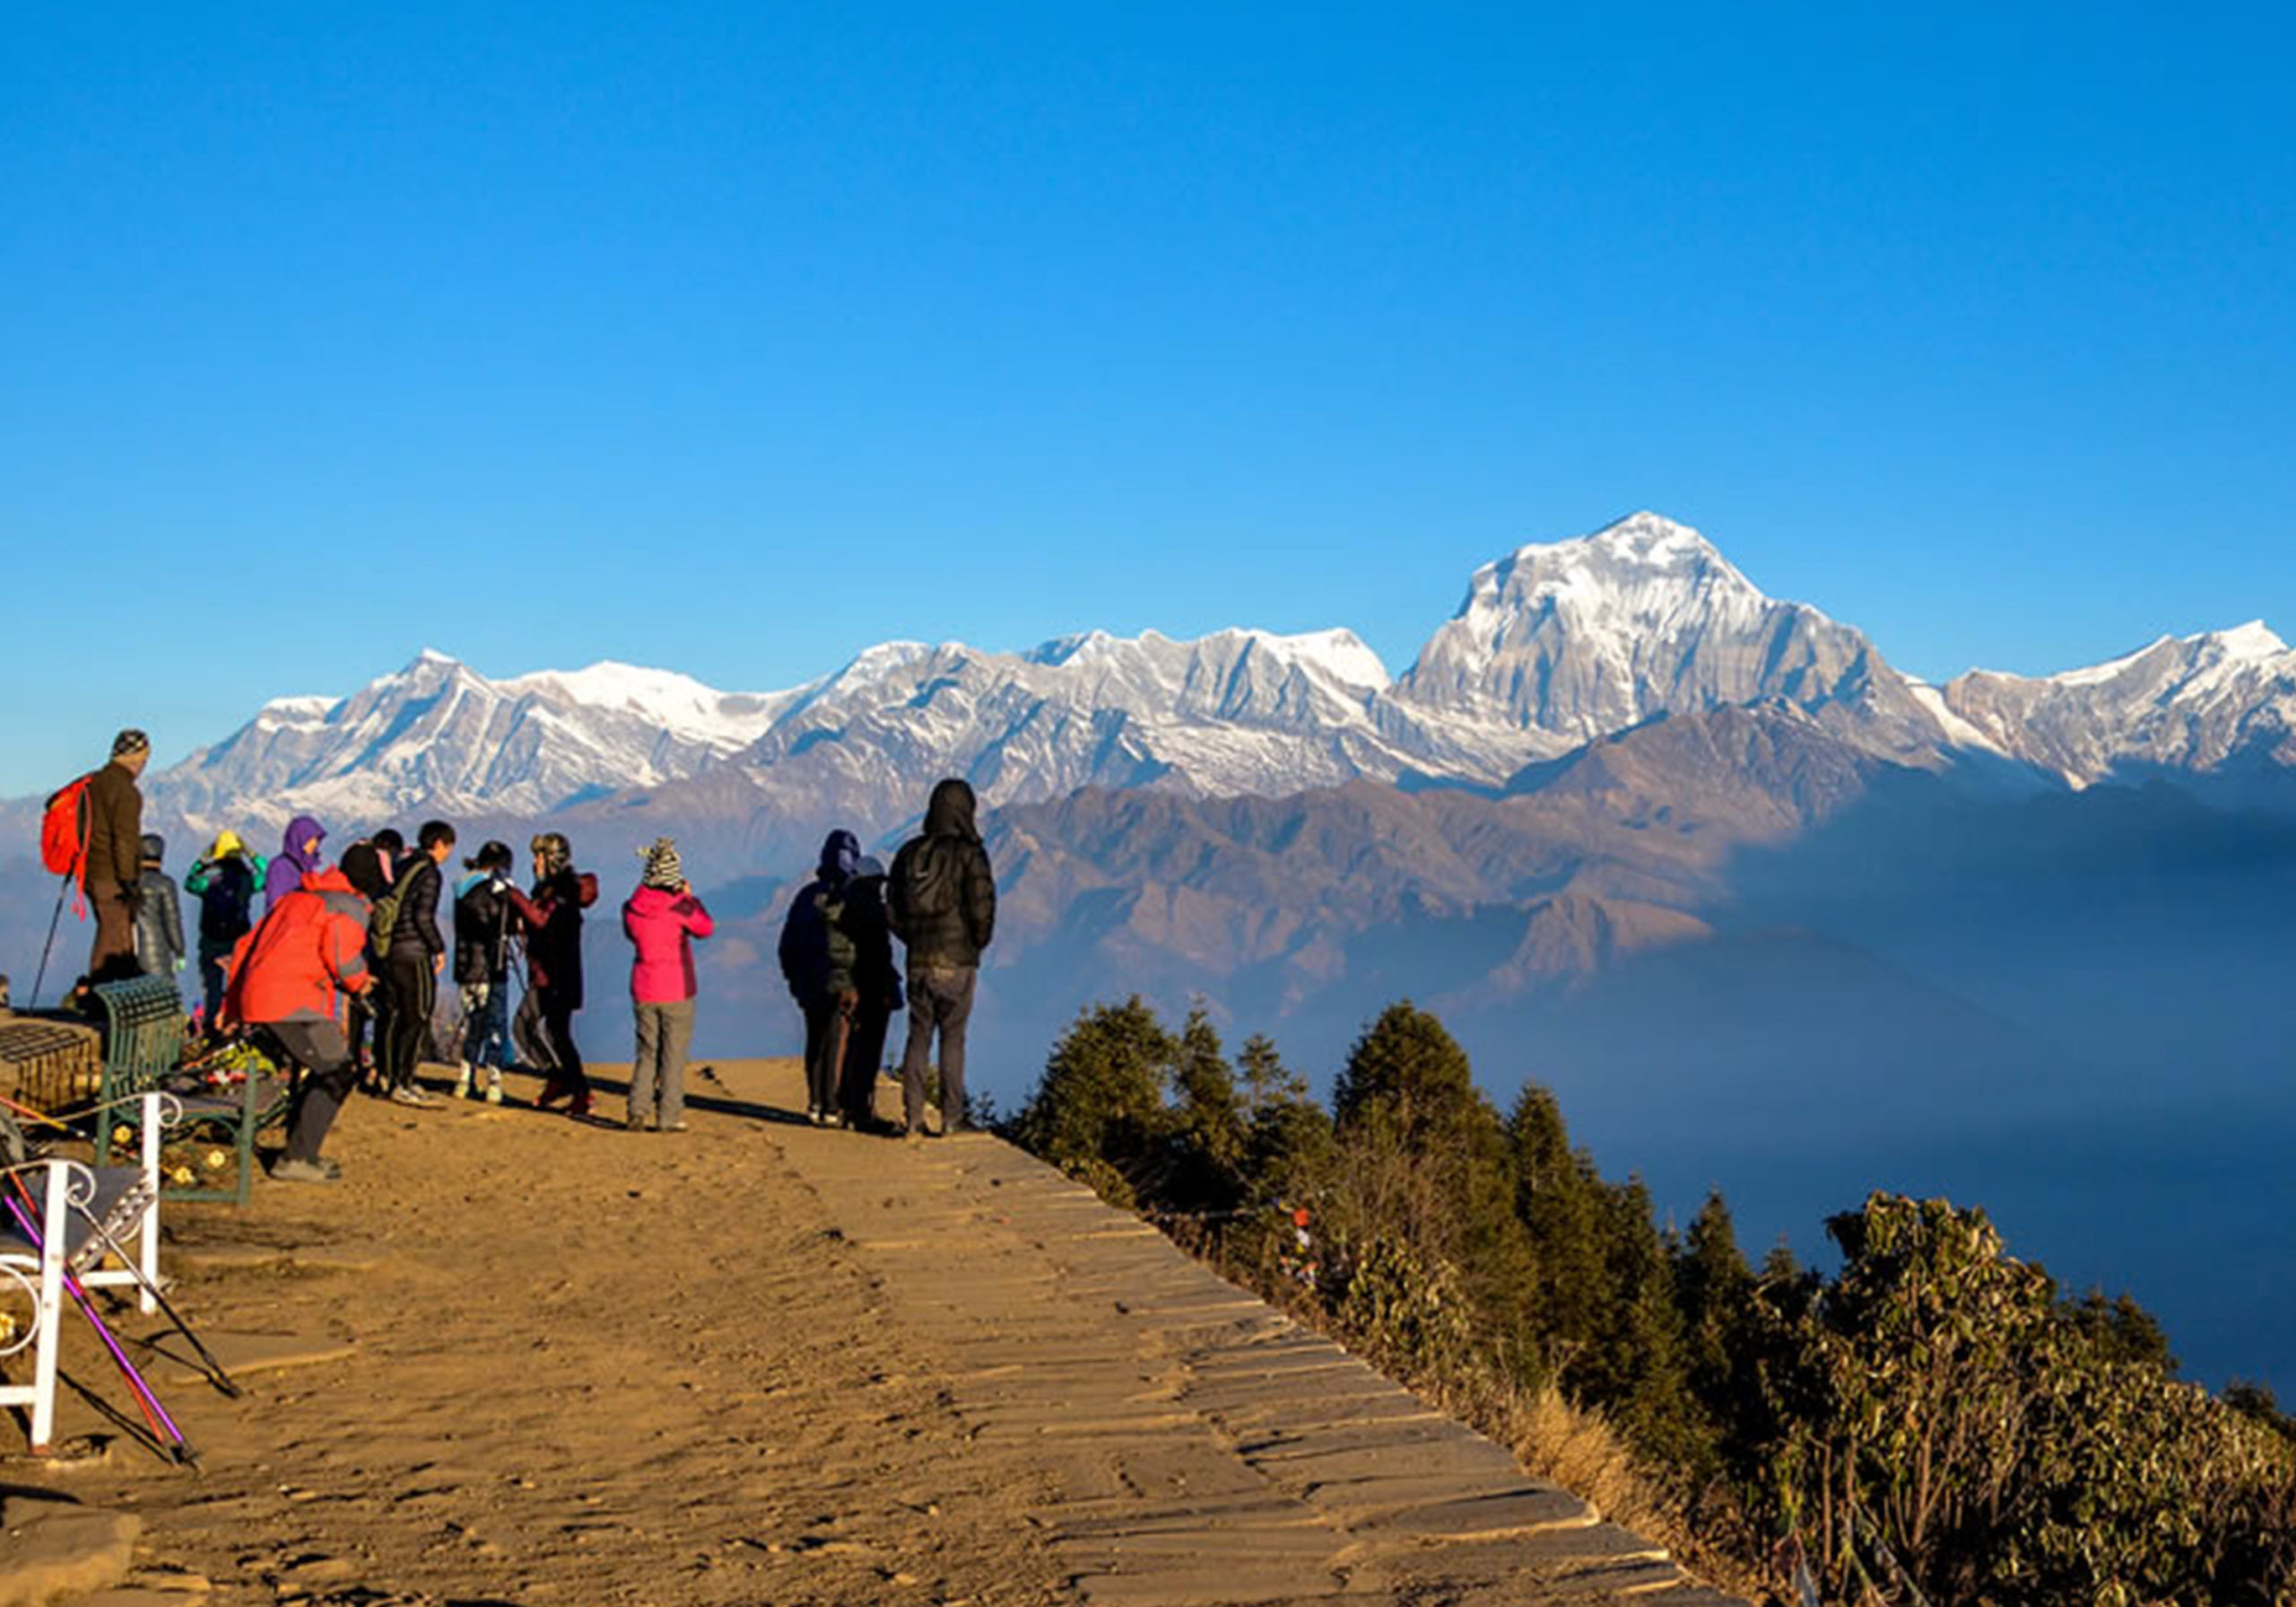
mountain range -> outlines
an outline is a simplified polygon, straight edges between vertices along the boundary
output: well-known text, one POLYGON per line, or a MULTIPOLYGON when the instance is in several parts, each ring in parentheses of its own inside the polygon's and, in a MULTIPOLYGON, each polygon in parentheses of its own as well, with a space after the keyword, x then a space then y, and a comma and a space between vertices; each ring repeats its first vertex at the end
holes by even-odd
POLYGON ((431 651, 345 698, 297 695, 269 703, 239 731, 151 780, 153 799, 195 830, 283 820, 299 812, 367 825, 414 813, 545 815, 616 799, 618 819, 752 816, 750 845, 786 847, 796 826, 847 822, 874 838, 912 820, 923 786, 943 773, 969 776, 990 806, 1057 800, 1084 787, 1150 788, 1196 796, 1281 796, 1349 782, 1521 789, 1546 764, 1658 717, 1755 707, 1805 722, 1860 755, 1996 786, 2071 786, 2172 774, 2201 782, 2272 776, 2296 760, 2296 656, 2260 624, 2159 642, 2110 664, 2039 679, 1975 671, 1937 688, 1900 673, 1861 633, 1805 604, 1768 598, 1695 530, 1643 512, 1576 541, 1526 546, 1474 573, 1463 603, 1398 677, 1347 630, 1287 636, 1239 628, 1187 641, 1086 632, 1015 654, 901 641, 868 648, 836 672, 786 691, 725 693, 671 672, 607 664, 496 681, 431 651))

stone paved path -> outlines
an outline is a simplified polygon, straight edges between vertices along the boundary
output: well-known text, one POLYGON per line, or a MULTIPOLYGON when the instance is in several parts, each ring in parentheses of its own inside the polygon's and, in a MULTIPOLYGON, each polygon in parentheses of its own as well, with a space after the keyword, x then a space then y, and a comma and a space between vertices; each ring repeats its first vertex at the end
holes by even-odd
MULTIPOLYGON (((909 1146, 794 1123, 795 1067, 772 1062, 718 1064, 684 1135, 636 1135, 505 1108, 404 1113, 361 1102, 336 1141, 347 1179, 334 1190, 263 1185, 248 1209, 179 1212, 181 1299, 213 1336, 283 1367, 250 1373, 238 1403, 179 1384, 170 1398, 206 1457, 196 1481, 126 1450, 77 1473, 0 1461, 0 1486, 43 1485, 143 1517, 138 1601, 249 1603, 699 1607, 705 1603, 1719 1603, 1654 1549, 1518 1471, 1504 1453, 1190 1261, 1155 1231, 1003 1143, 975 1135, 909 1146)), ((80 1404, 66 1431, 104 1426, 80 1404)))

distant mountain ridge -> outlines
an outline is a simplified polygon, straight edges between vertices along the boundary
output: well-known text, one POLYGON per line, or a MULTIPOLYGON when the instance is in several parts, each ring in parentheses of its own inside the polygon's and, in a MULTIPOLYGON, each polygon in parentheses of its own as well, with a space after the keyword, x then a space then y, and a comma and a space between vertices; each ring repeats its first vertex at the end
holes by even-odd
POLYGON ((535 815, 626 793, 639 812, 742 807, 885 831, 909 817, 921 785, 940 773, 969 775, 991 805, 1050 801, 1083 786, 1153 787, 1202 796, 1275 796, 1358 780, 1504 788, 1517 775, 1655 717, 1762 705, 1805 718, 1857 752, 1943 773, 1987 759, 2052 786, 2296 760, 2296 656, 2261 625, 2158 644, 2109 665, 2043 679, 1974 671, 1936 689, 1899 673, 1864 635, 1804 604, 1770 599, 1694 529, 1642 512, 1577 540, 1526 546, 1475 572, 1463 603, 1399 677, 1344 629, 1291 636, 1234 628, 1190 641, 1084 632, 1016 654, 902 641, 868 648, 835 673, 784 691, 723 692, 674 673, 609 664, 494 680, 431 651, 344 699, 283 698, 223 741, 152 778, 154 795, 194 828, 281 821, 297 811, 374 822, 414 810, 535 815), (688 785, 729 769, 744 784, 688 785))

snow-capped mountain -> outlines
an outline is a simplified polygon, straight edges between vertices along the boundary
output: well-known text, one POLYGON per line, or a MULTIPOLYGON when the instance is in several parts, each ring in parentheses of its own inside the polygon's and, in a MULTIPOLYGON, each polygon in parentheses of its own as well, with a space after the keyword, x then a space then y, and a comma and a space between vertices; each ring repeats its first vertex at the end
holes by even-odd
POLYGON ((2262 626, 2159 644, 2113 664, 2042 680, 1974 673, 1939 689, 1901 676, 1862 634, 1806 604, 1769 598, 1694 529, 1642 512, 1578 540, 1526 546, 1474 573, 1463 603, 1398 679, 1349 630, 1286 636, 1237 628, 1191 640, 1084 632, 1017 653, 903 641, 870 647, 832 674, 785 691, 724 693, 674 673, 610 664, 495 680, 432 652, 342 700, 304 696, 274 701, 232 737, 154 779, 161 804, 197 826, 276 821, 299 810, 355 824, 415 810, 526 818, 622 794, 635 808, 797 828, 830 819, 875 834, 912 819, 926 785, 940 774, 967 775, 991 805, 1057 799, 1082 786, 1152 787, 1201 796, 1283 795, 1359 779, 1504 786, 1521 771, 1659 717, 1754 706, 1812 725, 1858 754, 1949 772, 1970 760, 2081 786, 2135 765, 2209 771, 2244 753, 2296 764, 2296 657, 2262 626))
POLYGON ((379 821, 414 803, 538 812, 581 797, 688 775, 752 742, 796 694, 722 694, 679 674, 605 663, 573 673, 546 672, 494 682, 449 657, 426 650, 409 665, 342 699, 306 696, 277 699, 222 744, 199 751, 154 780, 170 808, 197 824, 256 819, 277 823, 301 811, 328 818, 379 821))
POLYGON ((2001 751, 2083 787, 2110 777, 2165 770, 2212 772, 2243 760, 2296 765, 2296 653, 2258 621, 2231 630, 2158 639, 2144 648, 2098 665, 2040 678, 1972 670, 1940 689, 1945 705, 2001 751))
POLYGON ((1438 630, 1394 690, 1392 726, 1449 725, 1454 734, 1521 762, 1554 756, 1660 715, 1770 701, 1797 708, 1857 747, 1899 758, 1926 758, 1954 744, 1943 723, 1862 635, 1806 604, 1768 598, 1695 530, 1645 511, 1579 540, 1527 546, 1476 571, 1458 612, 1438 630))

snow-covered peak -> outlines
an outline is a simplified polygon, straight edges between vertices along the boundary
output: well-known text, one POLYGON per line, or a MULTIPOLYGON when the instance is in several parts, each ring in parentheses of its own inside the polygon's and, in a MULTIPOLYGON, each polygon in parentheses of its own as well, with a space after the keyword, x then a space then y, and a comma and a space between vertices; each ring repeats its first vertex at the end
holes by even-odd
POLYGON ((257 719, 277 725, 308 724, 323 720, 340 699, 326 695, 277 697, 265 703, 258 711, 257 719))
POLYGON ((513 697, 533 696, 563 707, 625 713, 723 752, 732 752, 755 740, 776 712, 796 695, 790 692, 724 692, 679 673, 607 660, 574 671, 540 671, 495 682, 499 691, 513 697))
POLYGON ((1026 662, 1048 667, 1144 663, 1168 665, 1177 669, 1205 656, 1229 661, 1257 651, 1286 666, 1297 665, 1319 673, 1343 687, 1370 693, 1388 686, 1391 677, 1377 654, 1350 630, 1337 629, 1287 635, 1253 628, 1230 627, 1195 639, 1175 639, 1152 629, 1128 638, 1097 630, 1048 640, 1020 656, 1026 662))
POLYGON ((1453 655, 1470 641, 1494 654, 1559 630, 1613 638, 1675 638, 1753 629, 1775 605, 1696 530, 1653 513, 1640 512, 1585 536, 1550 543, 1530 543, 1475 571, 1459 612, 1430 645, 1431 651, 1448 638, 1453 655))

